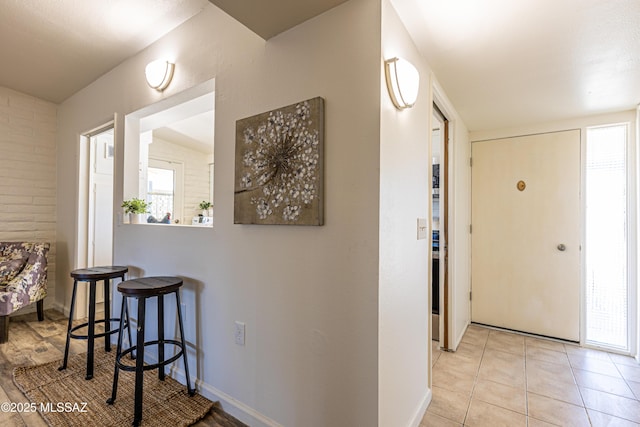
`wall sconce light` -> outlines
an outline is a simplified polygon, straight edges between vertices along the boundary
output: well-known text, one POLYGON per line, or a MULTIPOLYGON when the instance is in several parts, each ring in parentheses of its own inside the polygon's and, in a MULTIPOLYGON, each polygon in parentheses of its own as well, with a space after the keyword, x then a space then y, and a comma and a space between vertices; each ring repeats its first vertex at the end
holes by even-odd
POLYGON ((413 107, 417 98, 419 87, 419 71, 409 62, 401 58, 394 57, 385 61, 385 71, 387 87, 394 106, 400 110, 413 107))
POLYGON ((148 64, 145 69, 146 80, 149 86, 159 91, 163 91, 170 83, 174 72, 174 64, 166 60, 157 60, 148 64))

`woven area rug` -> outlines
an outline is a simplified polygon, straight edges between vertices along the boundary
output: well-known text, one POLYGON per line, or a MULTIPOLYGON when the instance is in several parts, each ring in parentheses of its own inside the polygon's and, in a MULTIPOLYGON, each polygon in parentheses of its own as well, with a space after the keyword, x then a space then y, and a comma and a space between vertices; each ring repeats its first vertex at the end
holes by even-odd
MULTIPOLYGON (((134 406, 134 391, 135 373, 120 371, 117 398, 114 405, 107 405, 106 401, 111 395, 115 353, 115 348, 109 354, 102 349, 96 349, 94 376, 92 380, 85 380, 86 368, 86 353, 70 356, 66 370, 58 371, 61 361, 51 362, 39 365, 14 368, 14 382, 50 426, 130 426, 133 420, 134 406)), ((203 418, 212 408, 213 402, 198 394, 190 398, 185 386, 168 377, 163 381, 158 380, 157 370, 151 370, 144 373, 143 398, 143 426, 188 426, 203 418)))

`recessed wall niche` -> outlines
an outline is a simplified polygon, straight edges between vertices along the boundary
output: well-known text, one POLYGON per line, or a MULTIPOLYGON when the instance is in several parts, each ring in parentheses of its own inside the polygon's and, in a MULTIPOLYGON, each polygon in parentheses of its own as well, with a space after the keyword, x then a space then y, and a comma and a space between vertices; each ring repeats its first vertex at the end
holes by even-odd
POLYGON ((214 79, 206 82, 136 111, 125 116, 123 199, 141 198, 149 203, 147 223, 178 225, 212 226, 213 208, 202 209, 201 204, 213 203, 214 131, 215 102, 214 95, 214 79))

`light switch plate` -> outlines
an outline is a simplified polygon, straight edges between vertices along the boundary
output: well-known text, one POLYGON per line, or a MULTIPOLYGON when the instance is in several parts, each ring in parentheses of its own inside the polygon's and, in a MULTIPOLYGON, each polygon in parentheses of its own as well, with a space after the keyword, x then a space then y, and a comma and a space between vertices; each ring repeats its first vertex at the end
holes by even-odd
POLYGON ((234 332, 235 342, 237 345, 244 346, 245 344, 245 324, 244 322, 236 321, 235 324, 235 330, 234 332))
POLYGON ((419 240, 426 239, 427 237, 427 222, 426 218, 417 218, 417 239, 419 240))

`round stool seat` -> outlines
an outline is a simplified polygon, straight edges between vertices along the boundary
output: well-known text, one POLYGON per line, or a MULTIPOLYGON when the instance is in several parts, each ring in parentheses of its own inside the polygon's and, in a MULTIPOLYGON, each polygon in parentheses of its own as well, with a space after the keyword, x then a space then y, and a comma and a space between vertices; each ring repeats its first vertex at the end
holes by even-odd
POLYGON ((124 266, 103 266, 99 267, 92 267, 73 270, 70 274, 72 278, 81 281, 93 281, 109 279, 121 277, 128 272, 128 267, 124 266))
POLYGON ((119 283, 117 288, 119 292, 129 297, 150 297, 162 295, 175 292, 184 284, 181 278, 169 276, 159 276, 157 277, 146 277, 124 281, 119 283))

